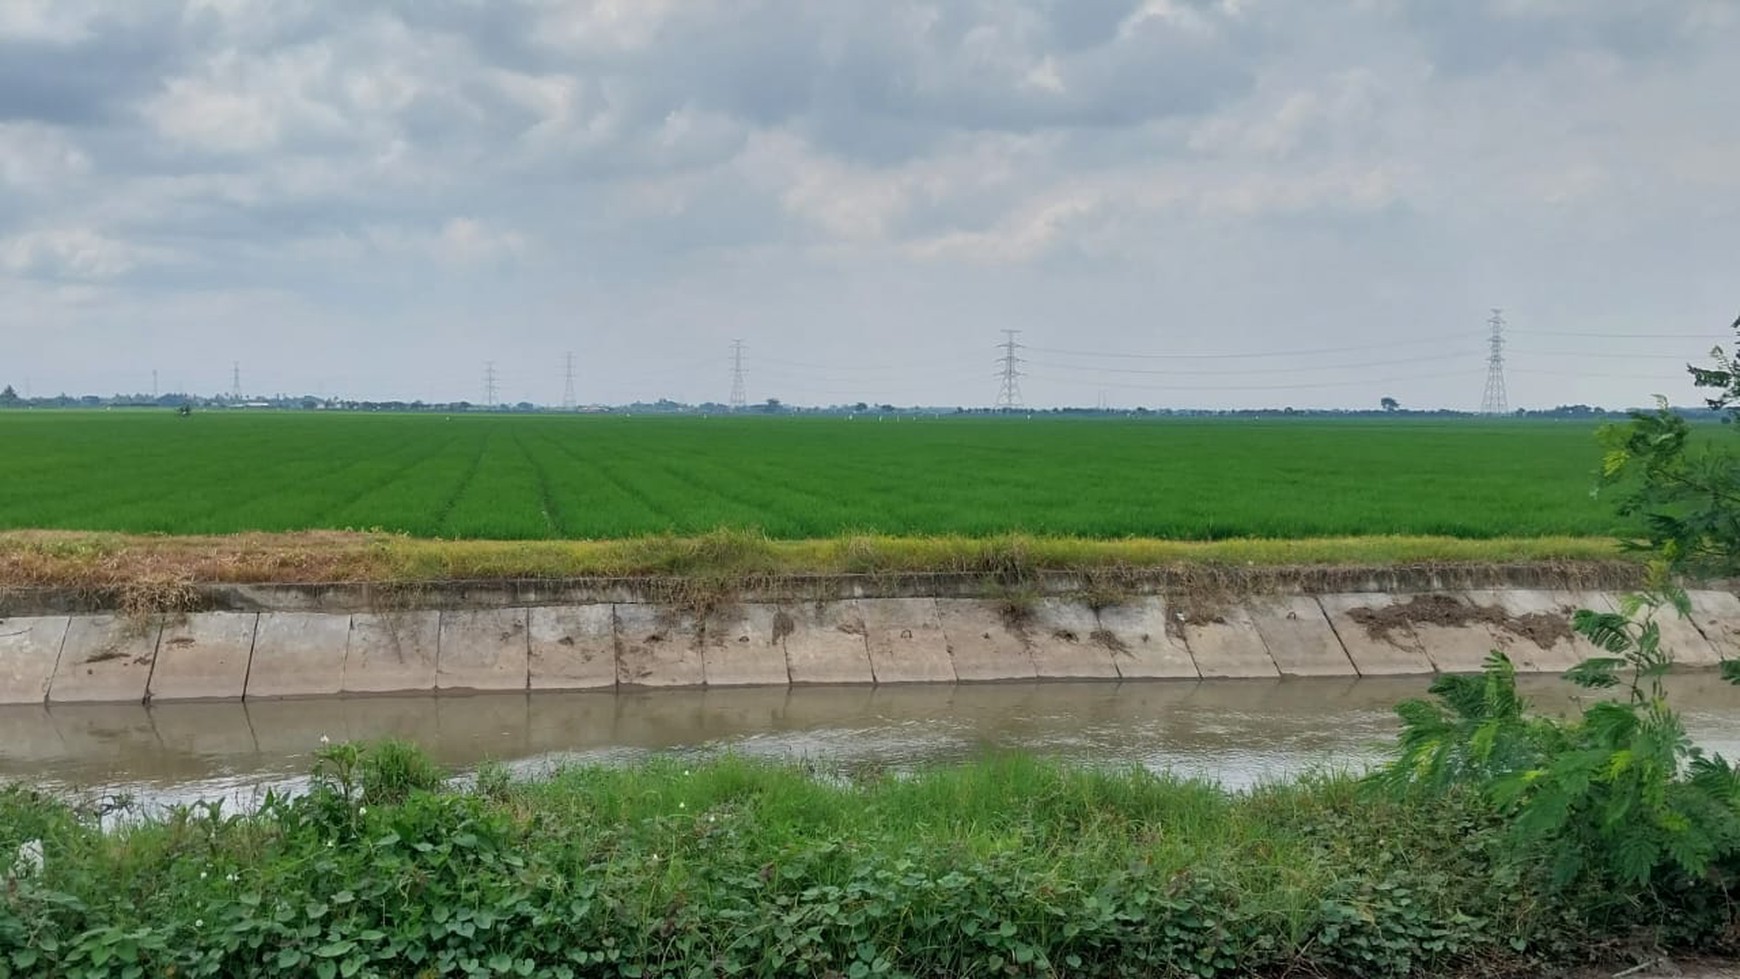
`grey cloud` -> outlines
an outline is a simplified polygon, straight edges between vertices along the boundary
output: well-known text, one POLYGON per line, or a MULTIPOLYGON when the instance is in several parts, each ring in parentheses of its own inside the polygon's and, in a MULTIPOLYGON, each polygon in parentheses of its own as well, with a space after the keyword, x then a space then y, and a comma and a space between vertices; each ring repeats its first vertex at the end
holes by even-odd
POLYGON ((1567 52, 1601 51, 1630 60, 1672 57, 1695 38, 1694 15, 1702 0, 1665 4, 1634 0, 1600 3, 1563 2, 1522 5, 1496 0, 1460 0, 1448 3, 1431 0, 1404 0, 1404 16, 1440 68, 1457 73, 1483 73, 1505 68, 1530 68, 1567 52))
POLYGON ((167 26, 156 21, 121 32, 103 32, 84 42, 66 44, 0 39, 0 120, 33 120, 61 125, 86 126, 117 121, 142 92, 150 89, 164 70, 175 63, 183 46, 167 26))
MULTIPOLYGON (((9 171, 0 141, 0 292, 37 328, 25 366, 45 385, 78 389, 84 350, 116 351, 114 373, 138 362, 138 346, 218 372, 271 351, 274 389, 308 388, 342 345, 351 392, 459 398, 475 391, 421 389, 406 374, 464 386, 486 356, 535 396, 553 349, 585 345, 595 397, 720 397, 722 341, 740 335, 769 357, 827 365, 898 402, 981 403, 994 392, 982 362, 998 327, 1024 328, 1034 344, 1143 352, 1290 349, 1464 332, 1495 302, 1516 308, 1519 324, 1622 331, 1618 312, 1683 326, 1730 278, 1720 256, 1672 244, 1721 240, 1709 216, 1739 200, 1740 142, 1715 93, 1734 70, 1713 52, 1740 36, 1733 19, 1640 18, 1635 0, 1554 0, 1537 4, 1395 2, 1325 7, 1268 0, 1063 0, 631 1, 396 0, 368 6, 317 0, 187 10, 169 0, 142 0, 94 21, 84 42, 8 44, 0 53, 0 117, 41 120, 9 171), (868 337, 896 372, 854 375, 868 337), (62 143, 88 165, 52 173, 62 143), (1640 298, 1650 280, 1673 285, 1672 295, 1640 298), (307 354, 283 337, 323 337, 307 354), (1550 131, 1550 147, 1512 135, 1550 131)), ((1541 380, 1537 401, 1636 401, 1648 396, 1596 378, 1541 380)), ((1094 401, 1095 377, 1055 372, 1027 389, 1036 402, 1094 401)), ((1361 378, 1329 374, 1346 389, 1272 395, 1288 403, 1374 403, 1361 378)), ((1452 377, 1407 391, 1406 402, 1465 405, 1479 393, 1452 377)), ((1205 384, 1155 384, 1124 403, 1210 403, 1205 384)), ((780 381, 810 401, 850 386, 821 375, 780 381)))

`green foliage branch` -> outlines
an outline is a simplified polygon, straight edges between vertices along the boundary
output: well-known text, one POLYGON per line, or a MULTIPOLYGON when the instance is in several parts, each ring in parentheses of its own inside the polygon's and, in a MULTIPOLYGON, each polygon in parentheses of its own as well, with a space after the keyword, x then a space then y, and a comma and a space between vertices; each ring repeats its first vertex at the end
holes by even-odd
MULTIPOLYGON (((1714 439, 1701 437, 1688 420, 1660 398, 1654 411, 1633 411, 1626 423, 1604 426, 1597 435, 1604 449, 1599 488, 1616 495, 1619 513, 1638 522, 1643 537, 1629 546, 1656 552, 1687 573, 1729 575, 1740 572, 1740 453, 1714 439)), ((1713 392, 1705 403, 1730 423, 1740 414, 1740 360, 1719 345, 1712 350, 1713 367, 1687 366, 1696 387, 1713 392)), ((1732 327, 1740 336, 1740 319, 1732 327)))

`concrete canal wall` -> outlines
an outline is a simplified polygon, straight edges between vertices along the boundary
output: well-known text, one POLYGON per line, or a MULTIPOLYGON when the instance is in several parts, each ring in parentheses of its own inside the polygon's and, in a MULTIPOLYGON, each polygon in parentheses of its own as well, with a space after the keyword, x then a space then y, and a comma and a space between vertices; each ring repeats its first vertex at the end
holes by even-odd
MULTIPOLYGON (((1574 608, 1614 609, 1618 598, 1606 592, 1513 588, 1450 591, 1248 595, 1215 602, 1129 594, 1109 604, 1062 596, 946 597, 914 596, 716 603, 707 608, 645 601, 374 610, 300 607, 128 617, 107 613, 9 612, 0 622, 0 703, 97 703, 288 698, 404 693, 1035 680, 1411 675, 1477 671, 1490 649, 1504 649, 1524 672, 1560 672, 1594 652, 1568 628, 1574 608)), ((1709 666, 1740 653, 1740 598, 1726 591, 1694 591, 1691 619, 1661 618, 1664 640, 1682 666, 1709 666)))

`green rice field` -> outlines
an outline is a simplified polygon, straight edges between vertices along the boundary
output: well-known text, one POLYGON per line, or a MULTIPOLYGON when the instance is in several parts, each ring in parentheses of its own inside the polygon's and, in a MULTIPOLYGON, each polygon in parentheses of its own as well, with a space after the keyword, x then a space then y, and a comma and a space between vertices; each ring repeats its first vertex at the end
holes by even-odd
POLYGON ((592 539, 744 528, 787 540, 853 533, 994 535, 998 533, 1195 539, 1393 534, 1468 536, 1612 535, 1621 529, 1608 502, 1590 497, 1599 455, 1590 423, 1391 420, 1122 420, 967 418, 889 420, 832 418, 444 415, 202 412, 183 418, 166 411, 0 412, 0 527, 194 534, 321 529, 378 529, 439 538, 592 539))

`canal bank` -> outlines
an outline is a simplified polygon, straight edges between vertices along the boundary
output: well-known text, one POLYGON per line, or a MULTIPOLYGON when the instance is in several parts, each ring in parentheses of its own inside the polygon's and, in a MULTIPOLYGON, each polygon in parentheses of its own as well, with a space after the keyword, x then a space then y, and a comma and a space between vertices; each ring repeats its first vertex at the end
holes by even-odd
MULTIPOLYGON (((1574 609, 1616 610, 1625 569, 1594 574, 1561 567, 1267 569, 1240 575, 1127 574, 1118 578, 1065 573, 1031 575, 1013 583, 986 575, 830 576, 715 582, 681 579, 504 580, 418 584, 188 585, 167 609, 127 609, 113 594, 61 588, 13 589, 0 595, 0 704, 56 704, 258 700, 388 694, 1023 681, 1408 676, 1477 671, 1490 651, 1502 648, 1524 673, 1561 673, 1595 652, 1569 629, 1574 609)), ((1684 668, 1709 667, 1740 653, 1740 599, 1727 590, 1692 590, 1692 617, 1660 616, 1665 644, 1684 668)))

